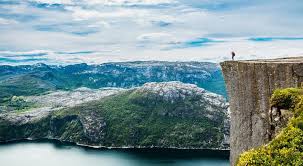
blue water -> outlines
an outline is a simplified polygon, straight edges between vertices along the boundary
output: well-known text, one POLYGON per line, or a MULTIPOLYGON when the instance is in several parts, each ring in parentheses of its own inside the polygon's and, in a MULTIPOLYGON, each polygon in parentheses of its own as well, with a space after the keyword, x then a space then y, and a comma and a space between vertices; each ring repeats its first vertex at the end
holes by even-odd
POLYGON ((17 143, 0 144, 0 165, 3 166, 213 166, 225 166, 229 165, 228 152, 213 151, 179 150, 136 150, 99 150, 79 147, 71 145, 65 145, 46 142, 21 142, 17 143))

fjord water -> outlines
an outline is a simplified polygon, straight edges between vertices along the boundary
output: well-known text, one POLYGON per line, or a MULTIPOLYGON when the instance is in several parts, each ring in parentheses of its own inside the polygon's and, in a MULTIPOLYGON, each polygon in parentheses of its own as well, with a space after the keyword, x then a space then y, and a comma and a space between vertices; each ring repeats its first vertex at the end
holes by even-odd
POLYGON ((6 166, 73 166, 213 166, 225 166, 229 165, 228 152, 201 150, 127 150, 105 150, 77 147, 78 146, 57 144, 46 142, 21 142, 17 143, 0 144, 0 157, 1 165, 6 166))

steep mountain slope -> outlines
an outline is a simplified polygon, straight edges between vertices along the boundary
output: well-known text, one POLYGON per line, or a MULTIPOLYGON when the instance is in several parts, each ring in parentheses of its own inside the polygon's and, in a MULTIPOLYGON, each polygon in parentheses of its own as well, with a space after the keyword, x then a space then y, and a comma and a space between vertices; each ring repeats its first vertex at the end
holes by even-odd
POLYGON ((216 64, 203 62, 165 62, 152 61, 148 62, 133 62, 107 63, 99 65, 94 65, 80 64, 65 66, 51 66, 43 64, 38 64, 30 66, 0 66, 0 102, 4 102, 14 95, 28 95, 39 94, 50 90, 67 89, 73 89, 81 87, 95 88, 110 87, 114 87, 127 88, 140 86, 148 82, 155 82, 178 81, 195 84, 203 88, 212 92, 226 96, 225 87, 220 67, 216 64))
MULTIPOLYGON (((117 91, 105 97, 84 103, 78 103, 73 106, 67 105, 54 105, 49 109, 36 108, 30 111, 24 112, 10 112, 0 114, 0 141, 5 141, 25 139, 39 139, 43 138, 54 139, 76 143, 81 145, 103 147, 153 147, 176 148, 202 148, 223 149, 228 148, 229 123, 227 113, 227 105, 223 97, 206 91, 191 84, 184 84, 180 82, 168 82, 166 83, 147 83, 140 87, 127 90, 117 91)), ((40 97, 34 98, 38 100, 48 100, 53 96, 48 93, 48 98, 40 97)), ((25 97, 25 101, 33 101, 33 97, 25 97)))

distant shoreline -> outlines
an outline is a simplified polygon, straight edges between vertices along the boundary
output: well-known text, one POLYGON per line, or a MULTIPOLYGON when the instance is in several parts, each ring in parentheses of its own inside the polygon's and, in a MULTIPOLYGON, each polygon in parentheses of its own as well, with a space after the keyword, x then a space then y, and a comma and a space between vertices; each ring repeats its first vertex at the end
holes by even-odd
POLYGON ((70 146, 87 149, 88 150, 101 150, 99 151, 110 150, 126 152, 140 152, 144 153, 159 152, 163 152, 172 153, 170 152, 179 153, 177 152, 184 153, 189 152, 194 153, 192 152, 197 152, 197 156, 200 152, 204 154, 205 151, 205 157, 224 158, 228 159, 229 157, 230 150, 228 149, 212 149, 208 148, 204 149, 186 148, 165 147, 115 147, 97 146, 93 146, 81 144, 78 144, 73 142, 61 141, 57 139, 42 138, 40 139, 34 139, 26 138, 28 139, 12 140, 4 141, 0 142, 0 148, 2 146, 20 143, 49 143, 53 144, 58 147, 63 146, 70 146))

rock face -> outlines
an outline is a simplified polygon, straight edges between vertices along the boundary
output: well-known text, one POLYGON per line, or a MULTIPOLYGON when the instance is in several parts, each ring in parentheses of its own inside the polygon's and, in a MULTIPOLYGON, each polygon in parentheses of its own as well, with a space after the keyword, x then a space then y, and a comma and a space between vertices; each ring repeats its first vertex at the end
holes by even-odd
POLYGON ((286 59, 254 60, 252 61, 228 61, 221 63, 227 90, 229 97, 231 114, 230 143, 231 152, 230 156, 232 166, 235 163, 240 153, 244 151, 268 142, 272 137, 271 129, 270 128, 273 123, 273 118, 274 110, 270 111, 270 105, 269 100, 274 90, 278 88, 297 87, 302 85, 303 79, 303 58, 288 58, 286 59))

